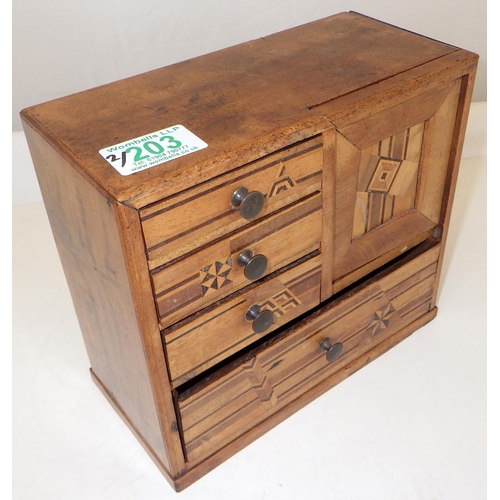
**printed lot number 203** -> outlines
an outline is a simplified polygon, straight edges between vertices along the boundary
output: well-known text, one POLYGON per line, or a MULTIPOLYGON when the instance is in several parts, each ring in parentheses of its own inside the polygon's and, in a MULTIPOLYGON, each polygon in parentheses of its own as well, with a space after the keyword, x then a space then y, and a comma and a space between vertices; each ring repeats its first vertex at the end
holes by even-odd
MULTIPOLYGON (((134 162, 137 162, 145 160, 151 156, 148 154, 144 154, 143 149, 152 154, 157 155, 165 152, 165 149, 162 145, 155 141, 148 141, 140 145, 143 147, 136 146, 132 146, 123 151, 121 157, 122 162, 121 167, 125 167, 126 163, 127 153, 130 153, 135 150, 134 162)), ((169 149, 176 149, 182 146, 182 143, 171 136, 163 136, 158 140, 163 141, 168 140, 168 144, 165 146, 169 149)), ((105 158, 113 163, 119 159, 113 153, 105 158)))
POLYGON ((121 175, 125 176, 153 167, 199 150, 208 147, 206 143, 182 125, 173 126, 119 143, 99 150, 100 155, 121 175))

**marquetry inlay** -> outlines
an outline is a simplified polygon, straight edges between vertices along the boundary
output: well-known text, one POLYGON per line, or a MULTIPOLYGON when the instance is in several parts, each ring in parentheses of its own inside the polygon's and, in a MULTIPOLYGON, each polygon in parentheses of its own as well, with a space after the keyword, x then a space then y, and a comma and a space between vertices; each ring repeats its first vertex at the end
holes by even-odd
POLYGON ((407 212, 415 207, 419 165, 424 124, 420 123, 376 143, 362 150, 356 196, 356 207, 355 211, 352 238, 356 238, 407 212))

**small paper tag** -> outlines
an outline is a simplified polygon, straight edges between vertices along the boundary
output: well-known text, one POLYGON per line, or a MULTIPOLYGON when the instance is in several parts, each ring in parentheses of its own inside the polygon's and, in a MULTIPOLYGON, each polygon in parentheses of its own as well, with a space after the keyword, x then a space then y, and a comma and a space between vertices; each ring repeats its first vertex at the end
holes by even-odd
POLYGON ((194 152, 206 148, 208 145, 191 132, 181 125, 176 125, 143 136, 101 149, 99 152, 121 175, 126 176, 194 152))

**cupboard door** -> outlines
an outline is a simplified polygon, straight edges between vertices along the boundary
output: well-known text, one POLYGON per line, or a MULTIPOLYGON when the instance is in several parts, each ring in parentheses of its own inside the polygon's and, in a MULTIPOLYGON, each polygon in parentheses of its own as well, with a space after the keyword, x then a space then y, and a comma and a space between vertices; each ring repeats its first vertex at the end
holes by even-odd
POLYGON ((426 238, 433 229, 440 224, 442 203, 447 181, 449 161, 453 141, 461 87, 461 79, 452 83, 425 93, 363 119, 342 126, 334 132, 333 199, 333 281, 339 280, 386 254, 391 256, 398 248, 402 251, 426 238))

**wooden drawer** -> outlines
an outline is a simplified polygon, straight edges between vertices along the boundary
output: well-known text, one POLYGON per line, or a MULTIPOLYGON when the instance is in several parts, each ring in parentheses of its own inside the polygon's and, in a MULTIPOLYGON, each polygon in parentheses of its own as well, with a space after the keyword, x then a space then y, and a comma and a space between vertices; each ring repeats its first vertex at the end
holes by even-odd
POLYGON ((242 252, 249 250, 255 255, 265 255, 268 261, 264 276, 269 274, 319 248, 321 237, 321 207, 322 199, 321 194, 317 194, 284 209, 276 214, 199 251, 172 265, 165 266, 151 272, 160 323, 162 327, 166 327, 251 283, 244 273, 245 267, 238 265, 238 259, 242 252))
POLYGON ((231 202, 232 196, 237 189, 244 187, 250 192, 257 191, 265 196, 264 207, 253 220, 261 218, 305 196, 321 189, 321 176, 323 159, 321 135, 290 147, 191 189, 144 209, 140 212, 149 263, 151 269, 168 262, 248 224, 231 202))
POLYGON ((321 266, 320 256, 316 256, 287 270, 242 294, 231 298, 207 312, 201 314, 184 324, 163 332, 167 358, 172 384, 175 387, 189 380, 260 338, 263 334, 267 334, 319 304, 320 298, 321 266), (260 306, 260 311, 271 311, 274 316, 274 323, 262 333, 255 332, 251 320, 246 319, 247 311, 254 305, 260 306))
POLYGON ((440 246, 436 246, 413 259, 403 259, 392 272, 383 272, 376 278, 339 298, 263 346, 250 353, 230 367, 223 369, 178 396, 178 407, 181 419, 186 454, 190 463, 197 463, 224 446, 356 359, 361 355, 429 311, 431 304, 440 246), (326 352, 320 345, 327 337, 332 345, 339 343, 343 344, 343 352, 337 360, 331 363, 327 362, 326 352))

